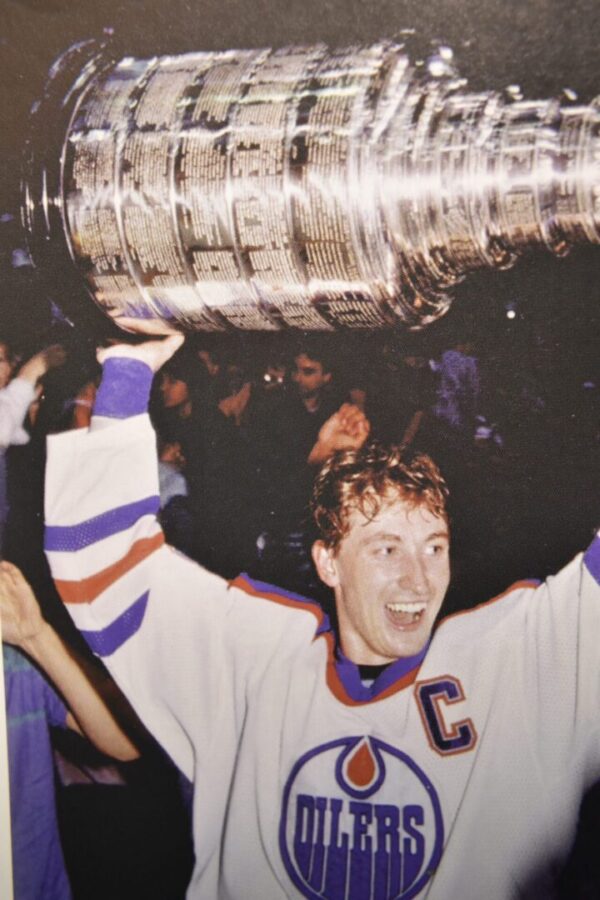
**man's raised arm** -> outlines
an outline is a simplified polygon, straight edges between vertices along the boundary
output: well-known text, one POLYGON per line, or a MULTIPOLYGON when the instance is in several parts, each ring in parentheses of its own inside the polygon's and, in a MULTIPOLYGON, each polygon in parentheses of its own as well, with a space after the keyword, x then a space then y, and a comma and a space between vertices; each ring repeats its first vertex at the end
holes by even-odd
POLYGON ((55 435, 49 439, 46 484, 46 551, 57 588, 75 623, 94 653, 102 659, 148 729, 153 733, 188 777, 193 778, 194 747, 209 739, 216 705, 208 688, 191 711, 187 697, 190 681, 206 685, 213 676, 220 677, 225 615, 233 601, 227 583, 166 546, 156 515, 159 505, 155 435, 146 412, 153 374, 181 346, 182 338, 175 336, 132 346, 118 345, 99 352, 103 372, 90 427, 55 435))

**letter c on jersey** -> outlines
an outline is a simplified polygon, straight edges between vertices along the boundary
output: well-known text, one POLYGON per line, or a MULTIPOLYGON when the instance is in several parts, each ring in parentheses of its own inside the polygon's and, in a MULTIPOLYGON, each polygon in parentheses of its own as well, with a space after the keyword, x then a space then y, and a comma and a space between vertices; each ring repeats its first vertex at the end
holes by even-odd
POLYGON ((446 725, 447 712, 441 707, 465 701, 465 696, 461 684, 455 677, 447 675, 442 677, 423 682, 418 682, 415 687, 416 700, 430 746, 441 755, 450 755, 470 751, 476 746, 477 734, 471 719, 468 718, 446 725))

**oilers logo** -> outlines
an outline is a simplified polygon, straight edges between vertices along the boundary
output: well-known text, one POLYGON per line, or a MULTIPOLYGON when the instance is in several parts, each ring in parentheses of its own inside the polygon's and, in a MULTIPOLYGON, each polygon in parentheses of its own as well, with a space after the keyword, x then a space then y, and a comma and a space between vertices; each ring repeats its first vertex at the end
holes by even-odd
POLYGON ((405 753, 374 737, 357 736, 339 739, 316 747, 303 755, 294 766, 284 789, 279 837, 281 854, 288 874, 302 896, 316 900, 408 900, 418 895, 432 876, 441 856, 444 836, 441 808, 435 789, 423 771, 405 753))

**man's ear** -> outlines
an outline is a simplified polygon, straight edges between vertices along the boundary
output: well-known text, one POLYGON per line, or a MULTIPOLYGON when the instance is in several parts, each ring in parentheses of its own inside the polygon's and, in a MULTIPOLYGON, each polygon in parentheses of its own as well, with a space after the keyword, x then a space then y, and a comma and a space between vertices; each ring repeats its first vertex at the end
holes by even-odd
POLYGON ((335 588, 339 583, 336 563, 335 559, 334 550, 326 545, 322 540, 316 540, 312 547, 312 557, 320 579, 330 588, 335 588))
POLYGON ((325 384, 327 384, 331 381, 332 377, 332 372, 326 372, 322 374, 324 379, 325 384))

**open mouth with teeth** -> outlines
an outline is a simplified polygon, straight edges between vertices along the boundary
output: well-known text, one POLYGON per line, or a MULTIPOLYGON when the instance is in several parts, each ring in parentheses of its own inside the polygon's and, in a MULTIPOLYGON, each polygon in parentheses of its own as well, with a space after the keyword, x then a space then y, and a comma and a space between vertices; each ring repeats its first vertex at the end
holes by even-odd
POLYGON ((426 608, 426 603, 422 602, 417 603, 399 602, 385 604, 386 612, 389 619, 396 627, 402 628, 417 625, 421 618, 426 608))

